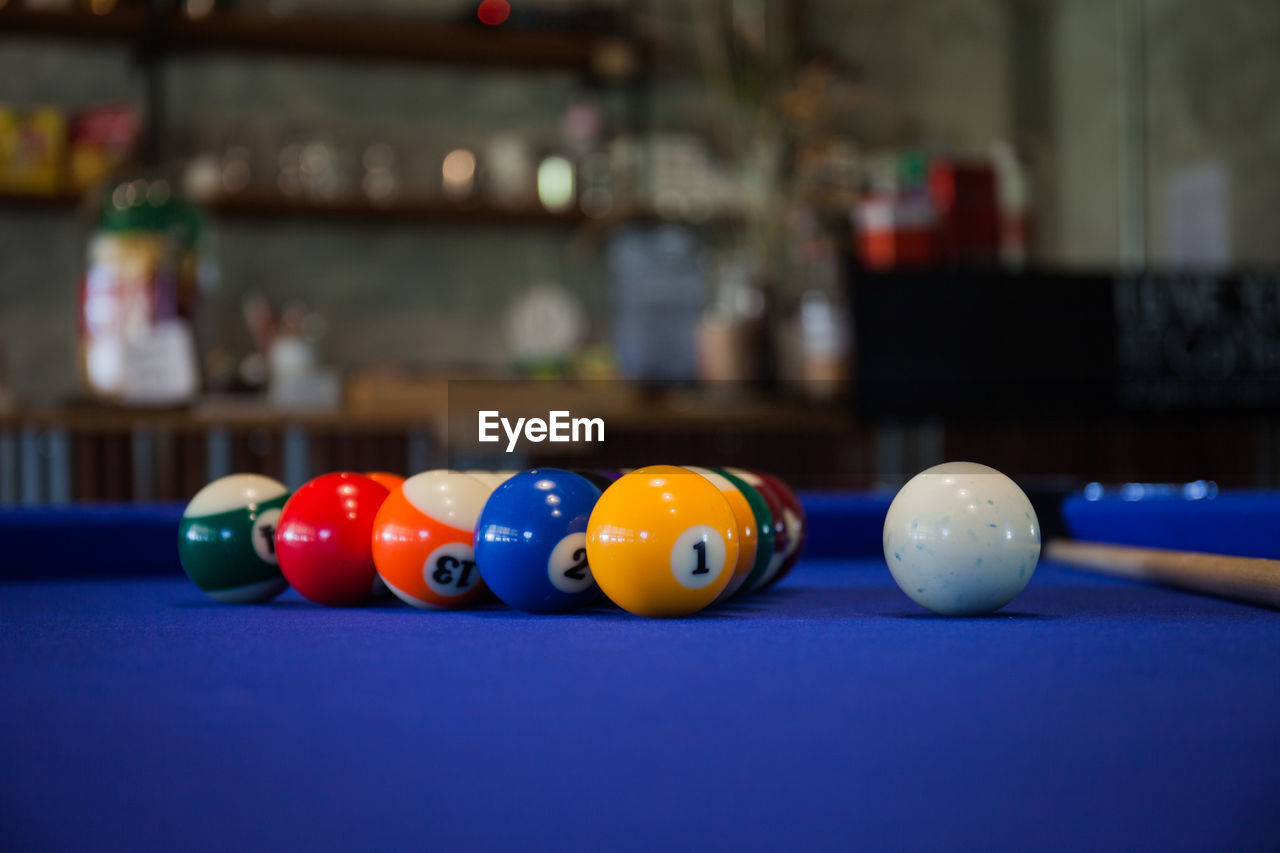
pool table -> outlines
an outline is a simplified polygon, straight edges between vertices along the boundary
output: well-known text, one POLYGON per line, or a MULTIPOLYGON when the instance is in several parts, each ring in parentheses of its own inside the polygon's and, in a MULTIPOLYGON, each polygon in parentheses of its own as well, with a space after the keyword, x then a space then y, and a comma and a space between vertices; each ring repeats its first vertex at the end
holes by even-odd
POLYGON ((0 850, 244 850, 248 849, 631 850, 1057 850, 1280 850, 1280 613, 1042 563, 1026 591, 996 616, 964 620, 932 616, 900 594, 877 552, 886 495, 805 495, 813 534, 805 559, 777 588, 691 618, 651 622, 603 605, 567 616, 526 616, 496 605, 463 612, 423 612, 394 604, 344 609, 314 607, 290 592, 267 606, 228 606, 207 599, 180 574, 175 555, 177 505, 0 510, 0 850))

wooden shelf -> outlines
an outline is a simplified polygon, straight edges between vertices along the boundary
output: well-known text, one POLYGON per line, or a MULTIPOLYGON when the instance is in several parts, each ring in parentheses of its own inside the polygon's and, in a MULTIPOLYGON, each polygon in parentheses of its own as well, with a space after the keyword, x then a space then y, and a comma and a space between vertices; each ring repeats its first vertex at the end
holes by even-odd
POLYGON ((16 192, 0 189, 0 209, 41 211, 70 211, 79 207, 84 201, 84 195, 77 193, 63 191, 50 195, 16 192))
POLYGON ((196 20, 173 15, 150 15, 143 9, 129 6, 99 17, 85 12, 41 13, 16 6, 0 9, 0 35, 18 35, 119 42, 149 41, 152 47, 171 52, 224 52, 306 56, 327 59, 346 59, 533 70, 557 70, 616 77, 637 66, 635 47, 626 39, 602 34, 544 30, 524 30, 398 19, 319 17, 280 17, 242 13, 222 13, 196 20))
POLYGON ((542 31, 524 31, 398 20, 310 18, 283 18, 227 14, 196 21, 179 18, 165 24, 165 45, 187 51, 225 51, 287 54, 383 61, 400 61, 475 66, 590 72, 607 59, 602 52, 626 48, 624 42, 588 34, 542 31))
POLYGON ((230 218, 292 218, 350 220, 367 220, 373 222, 415 221, 428 222, 507 225, 577 225, 587 220, 578 209, 558 214, 535 206, 512 208, 478 200, 454 202, 440 197, 404 197, 389 203, 377 204, 362 196, 353 196, 325 201, 314 201, 269 191, 252 191, 210 200, 206 205, 214 214, 230 218))
POLYGON ((0 11, 0 36, 33 36, 76 40, 118 42, 129 42, 141 36, 147 24, 147 11, 139 7, 126 7, 104 15, 95 15, 85 11, 57 12, 41 12, 28 9, 13 0, 0 11))
MULTIPOLYGON (((320 220, 379 223, 398 222, 508 226, 590 226, 606 228, 629 222, 659 222, 667 221, 653 210, 641 208, 617 212, 602 219, 591 219, 576 208, 563 212, 551 212, 535 205, 509 207, 478 199, 454 202, 438 196, 403 197, 386 204, 377 204, 362 196, 351 196, 324 201, 288 196, 273 191, 254 190, 206 201, 203 206, 217 217, 227 219, 320 220)), ((0 209, 70 212, 85 206, 85 195, 65 191, 54 195, 22 194, 0 190, 0 209)), ((731 224, 735 219, 724 215, 714 221, 720 224, 731 224)))
MULTIPOLYGON (((548 211, 538 206, 507 207, 480 200, 455 202, 439 197, 402 198, 387 204, 376 204, 360 195, 325 201, 291 197, 272 191, 249 191, 206 201, 203 206, 216 216, 229 219, 263 219, 366 220, 370 222, 410 222, 509 225, 577 225, 590 221, 577 209, 560 213, 548 211)), ((86 200, 83 194, 67 192, 50 195, 17 193, 0 190, 0 209, 70 211, 80 208, 86 200)))

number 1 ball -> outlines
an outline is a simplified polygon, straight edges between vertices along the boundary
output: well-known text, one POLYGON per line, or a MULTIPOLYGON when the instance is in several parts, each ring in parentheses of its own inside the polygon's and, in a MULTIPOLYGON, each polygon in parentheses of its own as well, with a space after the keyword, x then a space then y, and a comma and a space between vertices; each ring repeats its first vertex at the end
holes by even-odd
POLYGON ((587 605, 599 594, 586 557, 586 531, 589 517, 602 491, 582 476, 558 469, 544 468, 525 471, 509 479, 493 492, 481 513, 476 530, 475 562, 487 586, 507 605, 532 613, 560 613, 587 605))
POLYGON ((593 511, 587 529, 587 558, 600 589, 616 604, 637 615, 656 617, 688 616, 712 603, 729 582, 738 561, 737 523, 731 507, 716 486, 699 474, 677 466, 663 465, 639 469, 622 476, 604 492, 593 511))
POLYGON ((1035 568, 1040 553, 1040 532, 1037 517, 1028 498, 1012 480, 995 469, 975 463, 957 462, 935 466, 916 475, 899 492, 888 509, 883 531, 884 556, 896 583, 913 601, 939 614, 963 616, 992 613, 1007 604, 1026 586, 1035 568))
POLYGON ((202 488, 185 508, 179 529, 178 553, 183 569, 197 587, 214 599, 229 603, 252 603, 268 601, 287 588, 287 583, 279 568, 275 547, 276 525, 289 494, 283 484, 271 478, 254 474, 237 474, 220 478, 202 488))
POLYGON ((361 474, 342 472, 323 475, 301 486, 285 505, 280 517, 276 545, 281 570, 292 586, 307 599, 318 604, 334 606, 359 604, 368 600, 374 594, 376 574, 370 546, 374 518, 389 493, 384 486, 361 474))
POLYGON ((473 547, 475 525, 490 492, 489 487, 472 477, 455 471, 433 470, 410 477, 382 506, 373 525, 372 542, 373 557, 382 580, 398 598, 413 606, 424 609, 457 608, 473 603, 484 594, 486 588, 477 570, 473 547))

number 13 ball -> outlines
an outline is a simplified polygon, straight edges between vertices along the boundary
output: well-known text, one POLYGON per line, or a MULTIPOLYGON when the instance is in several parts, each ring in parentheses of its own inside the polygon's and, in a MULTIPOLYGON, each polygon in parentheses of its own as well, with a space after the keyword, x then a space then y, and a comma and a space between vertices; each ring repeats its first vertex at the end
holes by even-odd
POLYGON ((645 467, 624 475, 605 490, 592 513, 587 530, 587 559, 602 591, 619 606, 640 616, 669 617, 690 615, 712 603, 730 581, 738 559, 737 522, 729 504, 715 485, 697 473, 673 465, 645 467))
POLYGON ((493 492, 481 513, 476 530, 475 561, 486 584, 505 604, 532 613, 554 613, 572 610, 590 603, 599 593, 586 557, 586 529, 591 512, 602 492, 584 477, 567 471, 547 468, 529 470, 511 477, 493 492))
POLYGON ((413 606, 424 609, 457 608, 475 602, 486 590, 477 570, 473 548, 475 524, 491 490, 473 477, 455 471, 433 470, 410 477, 383 504, 374 523, 372 537, 373 558, 382 580, 398 598, 413 606))
POLYGON ((957 462, 934 466, 915 476, 899 491, 888 511, 883 532, 884 557, 898 586, 917 603, 942 615, 979 615, 994 612, 1012 600, 1030 580, 1040 553, 1040 531, 1036 515, 1028 498, 1011 479, 995 469, 975 463, 957 462))

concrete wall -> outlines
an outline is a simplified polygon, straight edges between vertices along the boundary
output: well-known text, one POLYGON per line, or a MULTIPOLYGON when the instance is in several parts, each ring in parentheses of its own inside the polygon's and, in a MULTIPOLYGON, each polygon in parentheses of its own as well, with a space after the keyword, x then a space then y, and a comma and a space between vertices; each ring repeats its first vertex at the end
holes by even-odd
POLYGON ((1182 170, 1217 164, 1226 172, 1229 257, 1233 264, 1274 266, 1280 262, 1280 49, 1280 4, 1264 0, 1206 3, 1193 0, 1146 0, 1148 186, 1153 261, 1169 260, 1168 183, 1182 170))

